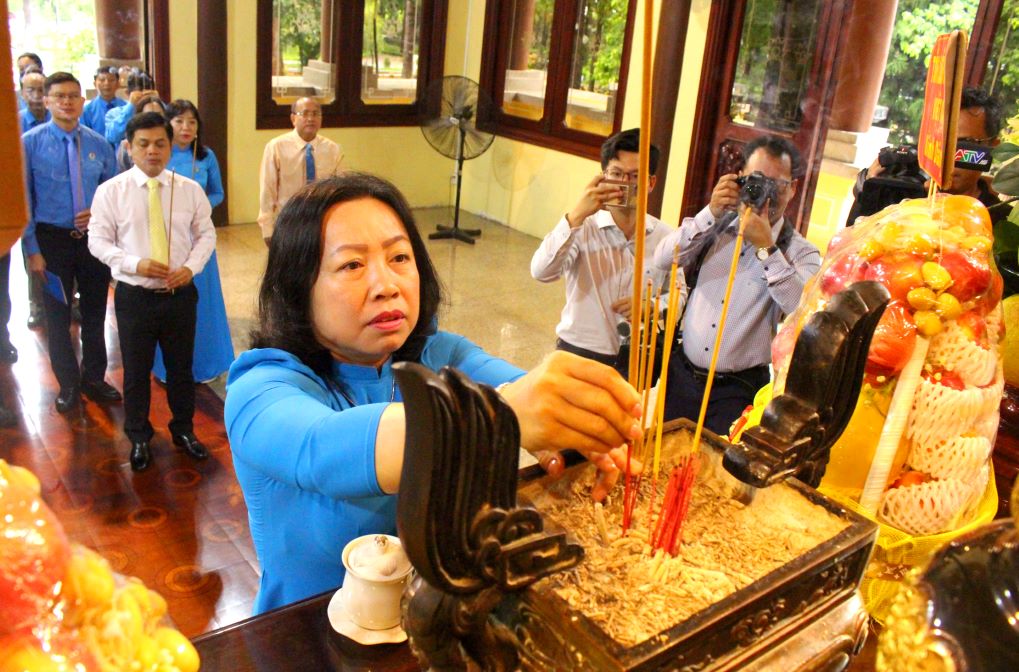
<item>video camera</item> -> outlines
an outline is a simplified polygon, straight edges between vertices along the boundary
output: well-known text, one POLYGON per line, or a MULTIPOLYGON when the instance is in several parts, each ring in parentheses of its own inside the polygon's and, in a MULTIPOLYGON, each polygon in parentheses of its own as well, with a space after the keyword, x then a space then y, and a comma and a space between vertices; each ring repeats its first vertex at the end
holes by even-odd
MULTIPOLYGON (((851 213, 849 223, 854 222, 857 216, 867 216, 875 213, 888 206, 906 199, 926 197, 928 191, 925 185, 929 177, 918 165, 917 147, 909 145, 885 147, 879 151, 878 163, 885 169, 881 175, 869 178, 864 182, 855 207, 851 213)), ((962 169, 986 172, 991 166, 991 147, 960 140, 957 144, 954 166, 962 169)))
POLYGON ((769 199, 773 205, 778 199, 778 188, 776 182, 759 171, 755 171, 751 174, 737 177, 736 181, 740 188, 740 201, 746 204, 755 210, 760 210, 769 199))

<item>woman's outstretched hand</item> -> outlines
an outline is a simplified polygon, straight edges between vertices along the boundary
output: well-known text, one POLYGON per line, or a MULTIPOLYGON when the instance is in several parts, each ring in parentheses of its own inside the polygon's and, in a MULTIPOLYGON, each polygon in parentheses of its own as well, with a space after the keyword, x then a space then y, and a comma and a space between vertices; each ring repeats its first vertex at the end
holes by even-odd
MULTIPOLYGON (((520 425, 522 447, 538 455, 549 474, 561 473, 563 461, 556 451, 572 448, 581 452, 599 468, 599 477, 592 495, 597 502, 604 498, 626 466, 625 444, 640 436, 642 409, 638 393, 611 367, 568 353, 557 351, 547 356, 540 365, 502 390, 502 395, 516 414, 520 425)), ((640 466, 631 462, 631 473, 639 473, 640 466)))

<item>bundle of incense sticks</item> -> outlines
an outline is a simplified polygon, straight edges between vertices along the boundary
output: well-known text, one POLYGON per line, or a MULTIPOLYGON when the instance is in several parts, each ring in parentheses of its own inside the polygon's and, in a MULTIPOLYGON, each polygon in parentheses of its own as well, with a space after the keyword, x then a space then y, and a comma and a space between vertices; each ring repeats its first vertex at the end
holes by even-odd
POLYGON ((678 550, 682 527, 688 512, 693 490, 693 485, 699 466, 699 456, 693 452, 672 470, 663 500, 663 507, 651 538, 652 553, 660 549, 674 557, 678 550))
MULTIPOLYGON (((664 412, 664 392, 667 381, 669 357, 671 353, 671 344, 674 340, 680 292, 676 285, 678 269, 678 245, 675 250, 671 269, 668 299, 665 317, 665 347, 662 354, 661 372, 658 383, 659 390, 650 431, 628 446, 626 470, 624 477, 624 496, 622 524, 624 534, 629 528, 644 470, 637 476, 631 476, 630 463, 635 458, 645 465, 648 461, 649 444, 643 437, 655 433, 652 497, 657 481, 660 459, 663 416, 664 412)), ((660 312, 661 295, 660 290, 653 303, 649 302, 643 314, 643 327, 638 327, 641 351, 638 359, 637 390, 642 393, 643 408, 647 408, 651 389, 655 382, 653 376, 656 360, 658 325, 657 317, 660 312)), ((652 287, 649 281, 647 290, 650 297, 652 287)))
POLYGON ((687 515, 694 477, 697 471, 697 460, 708 401, 710 396, 736 272, 740 257, 749 207, 744 207, 741 216, 721 312, 705 385, 705 389, 693 438, 690 449, 690 457, 679 467, 673 470, 657 523, 653 548, 661 548, 673 555, 679 550, 676 544, 678 533, 687 515), (669 493, 675 488, 679 488, 670 497, 669 493), (677 481, 674 486, 673 479, 677 481))
MULTIPOLYGON (((654 3, 646 1, 644 9, 644 24, 643 28, 641 112, 640 125, 636 223, 634 237, 634 267, 631 309, 631 333, 635 335, 631 343, 628 367, 629 383, 640 392, 640 358, 644 350, 634 341, 643 340, 640 321, 642 316, 643 303, 642 292, 643 288, 645 243, 645 226, 647 214, 649 171, 651 139, 652 65, 654 3)), ((636 496, 636 489, 630 476, 630 463, 636 446, 632 440, 627 446, 626 474, 624 478, 624 501, 623 534, 629 527, 632 502, 636 496)), ((637 439, 637 449, 643 446, 643 439, 637 439)))

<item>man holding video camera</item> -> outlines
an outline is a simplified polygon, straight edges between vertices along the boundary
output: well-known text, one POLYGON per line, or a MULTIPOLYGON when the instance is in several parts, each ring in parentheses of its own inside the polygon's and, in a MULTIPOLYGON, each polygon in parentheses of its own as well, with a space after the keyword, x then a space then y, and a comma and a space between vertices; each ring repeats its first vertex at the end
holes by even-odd
POLYGON ((799 151, 789 140, 775 136, 762 136, 744 147, 745 165, 740 175, 724 174, 714 188, 709 205, 692 218, 686 218, 679 229, 659 243, 654 258, 657 268, 668 268, 677 242, 689 292, 681 345, 670 360, 665 403, 667 419, 682 417, 697 420, 720 318, 741 217, 745 219, 744 235, 705 422, 708 429, 725 436, 732 422, 752 403, 756 392, 770 380, 771 341, 779 321, 797 307, 805 284, 820 268, 820 252, 794 229, 783 213, 796 192, 796 181, 804 173, 799 151))
MULTIPOLYGON (((964 162, 958 155, 952 174, 952 182, 946 193, 975 197, 989 208, 1001 203, 998 196, 990 189, 989 178, 984 176, 991 164, 991 151, 999 142, 998 135, 1002 125, 1002 108, 999 100, 977 87, 965 87, 961 95, 960 110, 957 126, 957 149, 971 149, 969 156, 981 157, 980 161, 973 163, 964 162)), ((929 178, 918 166, 916 148, 911 146, 885 147, 870 167, 861 171, 853 190, 856 199, 850 212, 846 226, 852 225, 859 216, 871 215, 888 206, 909 198, 924 198, 928 191, 927 182, 929 178)), ((1001 207, 990 210, 992 222, 1006 217, 1011 208, 1001 207)))

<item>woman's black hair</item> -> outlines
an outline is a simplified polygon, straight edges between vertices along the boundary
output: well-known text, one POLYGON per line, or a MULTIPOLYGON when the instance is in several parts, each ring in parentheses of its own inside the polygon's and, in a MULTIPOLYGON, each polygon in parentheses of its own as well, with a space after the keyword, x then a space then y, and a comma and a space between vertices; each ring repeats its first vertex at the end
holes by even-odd
POLYGON ((195 117, 197 124, 196 134, 190 146, 195 155, 198 160, 203 160, 209 152, 202 142, 202 124, 200 115, 198 110, 194 103, 188 100, 182 99, 177 99, 166 105, 165 112, 167 119, 171 121, 174 118, 181 115, 186 112, 191 112, 195 117))
POLYGON ((407 340, 392 356, 394 361, 418 361, 428 336, 435 332, 437 314, 443 299, 443 289, 414 220, 409 204, 396 187, 384 179, 364 173, 346 172, 341 175, 311 183, 295 194, 280 211, 270 243, 267 264, 260 288, 257 323, 251 334, 251 347, 256 348, 276 348, 292 353, 319 375, 327 375, 331 366, 331 355, 315 338, 311 321, 311 292, 319 274, 323 247, 323 225, 327 211, 334 205, 362 198, 373 198, 392 208, 403 224, 411 244, 419 277, 420 307, 418 321, 407 340))
POLYGON ((143 110, 148 104, 157 103, 161 110, 160 114, 166 118, 166 105, 158 95, 151 94, 141 98, 137 101, 136 108, 139 111, 143 110))

